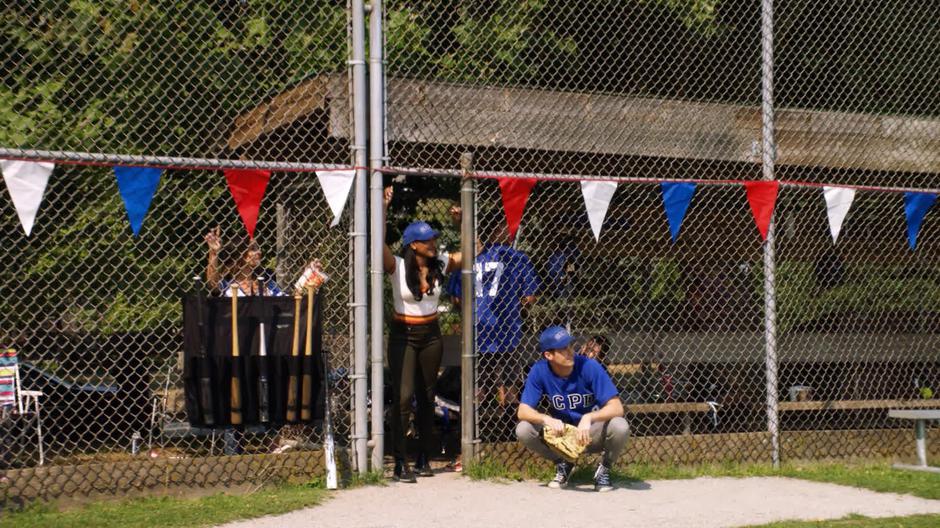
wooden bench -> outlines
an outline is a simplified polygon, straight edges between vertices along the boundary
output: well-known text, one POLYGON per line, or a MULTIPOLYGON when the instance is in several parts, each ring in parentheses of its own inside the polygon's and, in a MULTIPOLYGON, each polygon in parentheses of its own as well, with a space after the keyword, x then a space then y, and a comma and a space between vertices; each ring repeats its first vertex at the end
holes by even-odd
POLYGON ((778 404, 779 412, 798 411, 850 410, 883 409, 890 409, 898 407, 913 408, 935 408, 939 406, 937 400, 813 400, 795 402, 783 401, 778 404))
POLYGON ((904 469, 911 469, 921 471, 927 471, 940 473, 940 468, 929 467, 927 464, 926 447, 926 439, 927 421, 940 420, 940 409, 890 409, 888 413, 889 417, 893 418, 910 420, 914 420, 916 448, 918 461, 918 465, 900 464, 895 464, 894 467, 904 469))
POLYGON ((713 418, 717 425, 717 413, 718 409, 721 405, 716 402, 671 402, 667 403, 629 403, 624 405, 626 414, 632 414, 636 415, 645 414, 677 413, 681 416, 683 431, 683 435, 690 435, 692 422, 691 413, 702 412, 715 412, 713 418))

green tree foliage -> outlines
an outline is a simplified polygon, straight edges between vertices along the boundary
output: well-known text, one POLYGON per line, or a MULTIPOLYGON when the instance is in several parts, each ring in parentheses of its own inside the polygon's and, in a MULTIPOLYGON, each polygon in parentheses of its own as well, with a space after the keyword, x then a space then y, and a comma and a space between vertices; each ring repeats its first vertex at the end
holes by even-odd
POLYGON ((117 0, 32 1, 7 3, 0 11, 0 33, 3 37, 0 94, 0 143, 6 146, 183 156, 218 153, 224 143, 226 125, 239 113, 305 76, 341 68, 345 55, 345 12, 331 2, 306 2, 301 0, 253 1, 249 10, 237 2, 117 0))
MULTIPOLYGON (((2 4, 0 17, 0 146, 199 157, 225 154, 229 128, 238 115, 309 77, 346 70, 348 29, 345 0, 24 0, 2 4)), ((722 0, 483 0, 458 2, 439 0, 389 0, 387 8, 387 56, 390 75, 482 84, 515 85, 756 103, 759 83, 759 3, 722 0)), ((183 259, 153 251, 205 227, 207 211, 226 200, 222 186, 208 194, 182 176, 164 180, 154 207, 186 211, 174 221, 148 222, 143 235, 151 245, 132 240, 110 175, 60 168, 53 177, 54 191, 43 208, 57 207, 54 217, 41 213, 36 233, 28 244, 16 230, 7 230, 0 241, 16 249, 23 271, 5 270, 2 280, 8 286, 24 273, 29 281, 51 285, 95 272, 86 268, 89 253, 114 255, 112 264, 126 269, 125 284, 74 286, 76 320, 95 321, 112 330, 149 328, 179 316, 167 303, 142 303, 130 293, 157 282, 181 283, 202 266, 198 250, 183 259)), ((781 5, 778 28, 780 99, 785 105, 933 114, 937 112, 936 68, 928 61, 938 54, 930 9, 914 10, 895 0, 861 8, 859 17, 839 16, 843 4, 801 0, 781 5), (871 44, 892 53, 869 53, 871 44)), ((400 197, 407 213, 422 211, 419 197, 457 196, 452 182, 432 182, 430 192, 412 180, 413 195, 400 197)), ((653 294, 665 301, 672 274, 657 279, 653 294)), ((37 317, 58 300, 29 299, 37 317)), ((3 207, 12 224, 13 208, 3 207)), ((408 220, 399 214, 398 228, 408 220)))

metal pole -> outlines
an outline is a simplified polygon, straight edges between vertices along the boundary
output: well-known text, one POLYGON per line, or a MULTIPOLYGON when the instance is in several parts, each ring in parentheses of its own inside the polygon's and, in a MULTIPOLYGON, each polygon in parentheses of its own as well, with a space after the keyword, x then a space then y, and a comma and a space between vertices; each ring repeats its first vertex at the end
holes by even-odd
MULTIPOLYGON (((776 342, 775 269, 775 223, 773 218, 769 226, 767 238, 763 246, 763 260, 765 303, 765 348, 767 425, 771 440, 771 456, 774 469, 780 467, 780 447, 778 409, 778 373, 776 342)), ((775 180, 775 169, 776 147, 774 135, 773 76, 773 0, 762 0, 761 26, 762 36, 762 90, 762 175, 764 180, 775 180)))
POLYGON ((370 309, 372 412, 371 420, 372 434, 371 470, 381 471, 384 464, 384 366, 383 360, 384 340, 383 281, 384 277, 383 262, 383 252, 385 229, 383 214, 383 175, 380 171, 385 161, 384 120, 384 99, 383 94, 384 72, 383 5, 381 0, 372 0, 370 18, 369 81, 370 85, 369 104, 370 133, 369 138, 369 165, 372 172, 370 182, 370 240, 371 284, 370 309))
POLYGON ((354 248, 353 282, 354 344, 353 380, 354 392, 354 420, 353 441, 355 452, 355 468, 361 473, 367 472, 367 382, 366 375, 368 316, 366 303, 367 269, 367 248, 366 233, 368 212, 367 207, 367 155, 366 151, 367 133, 367 103, 365 57, 365 21, 363 0, 351 0, 352 24, 352 57, 350 61, 353 83, 352 90, 353 100, 354 136, 351 148, 356 169, 353 230, 351 234, 354 248))
POLYGON ((472 463, 475 459, 475 417, 474 386, 476 362, 474 313, 475 295, 473 263, 475 259, 475 181, 468 175, 472 169, 473 157, 472 153, 464 153, 460 160, 461 168, 464 174, 461 186, 461 252, 463 256, 461 272, 462 299, 461 306, 462 319, 461 364, 461 455, 464 463, 472 463))

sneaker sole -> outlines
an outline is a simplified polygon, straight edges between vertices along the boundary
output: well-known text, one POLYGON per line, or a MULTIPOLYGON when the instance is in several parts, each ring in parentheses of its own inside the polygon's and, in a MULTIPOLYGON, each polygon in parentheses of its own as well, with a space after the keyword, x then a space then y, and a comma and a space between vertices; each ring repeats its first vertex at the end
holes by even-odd
POLYGON ((613 486, 605 486, 603 487, 595 487, 595 491, 601 493, 612 491, 615 489, 613 486))

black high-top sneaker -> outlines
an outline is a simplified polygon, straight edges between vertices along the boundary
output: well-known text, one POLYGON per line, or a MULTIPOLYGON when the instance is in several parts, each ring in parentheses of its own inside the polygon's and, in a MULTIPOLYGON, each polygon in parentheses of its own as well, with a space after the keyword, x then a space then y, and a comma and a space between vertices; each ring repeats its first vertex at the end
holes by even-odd
POLYGON ((402 459, 396 459, 394 469, 393 477, 395 481, 409 483, 416 483, 416 478, 414 473, 408 465, 406 461, 402 459))
POLYGON ((556 463, 556 473, 554 478, 548 484, 548 488, 561 489, 568 486, 570 477, 574 470, 574 465, 565 461, 556 463))
POLYGON ((430 477, 435 476, 430 466, 428 456, 422 453, 418 457, 415 466, 415 472, 418 477, 430 477))

